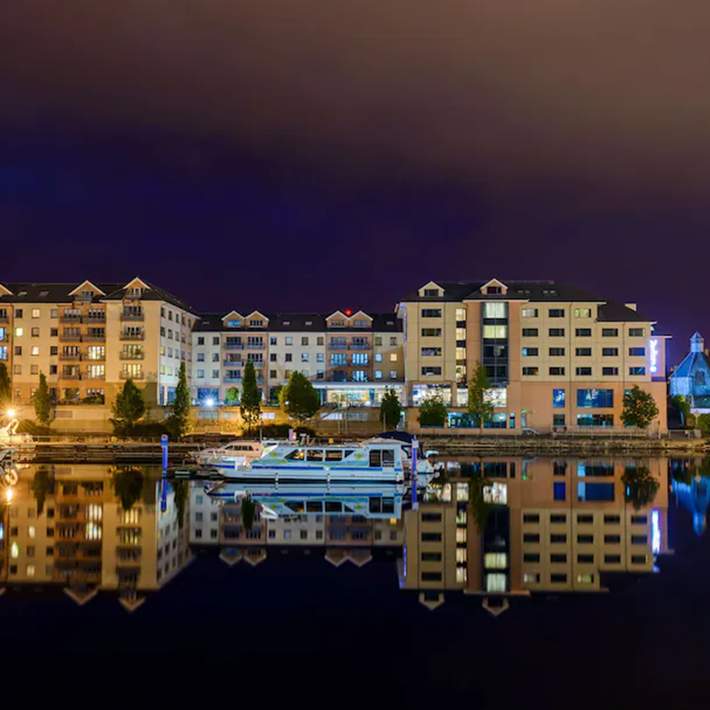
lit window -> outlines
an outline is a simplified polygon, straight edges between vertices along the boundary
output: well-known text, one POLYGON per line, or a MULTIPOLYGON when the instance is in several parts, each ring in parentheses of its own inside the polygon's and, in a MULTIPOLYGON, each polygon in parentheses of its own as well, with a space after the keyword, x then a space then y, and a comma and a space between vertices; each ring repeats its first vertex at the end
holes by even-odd
POLYGON ((37 346, 33 346, 31 349, 31 355, 34 356, 39 356, 39 347, 37 346))
POLYGON ((31 316, 33 319, 37 319, 40 318, 40 309, 36 308, 31 310, 31 316))
POLYGON ((15 330, 15 336, 18 337, 22 337, 24 334, 24 329, 21 327, 16 327, 15 330))
POLYGON ((498 573, 486 574, 486 591, 491 592, 506 592, 506 575, 498 573))
POLYGON ((484 559, 484 565, 486 569, 505 569, 507 566, 507 554, 505 553, 490 552, 485 554, 484 559))

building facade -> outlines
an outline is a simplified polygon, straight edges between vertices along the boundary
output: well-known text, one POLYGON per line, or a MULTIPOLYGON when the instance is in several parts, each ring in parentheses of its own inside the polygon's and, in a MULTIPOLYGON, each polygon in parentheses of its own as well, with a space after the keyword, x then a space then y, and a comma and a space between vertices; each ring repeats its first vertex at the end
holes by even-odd
POLYGON ((180 363, 185 362, 189 376, 191 372, 192 329, 197 318, 188 307, 169 293, 136 277, 127 283, 14 283, 0 284, 0 361, 6 364, 12 381, 13 401, 17 404, 28 404, 39 383, 40 372, 46 375, 50 392, 58 403, 111 402, 127 378, 131 378, 144 390, 147 404, 166 404, 170 402, 177 382, 180 363))
POLYGON ((635 384, 655 397, 660 413, 651 428, 666 431, 666 388, 665 337, 654 332, 655 322, 641 315, 634 304, 619 304, 555 282, 508 282, 492 279, 486 282, 428 282, 397 306, 404 325, 406 394, 409 405, 417 405, 436 392, 450 405, 449 427, 473 426, 465 412, 468 380, 479 362, 486 369, 491 385, 489 396, 496 409, 492 419, 484 424, 489 429, 508 430, 530 428, 542 432, 566 430, 620 427, 624 393, 635 384))
POLYGON ((315 313, 267 313, 243 310, 230 312, 225 315, 206 315, 200 318, 192 334, 194 356, 192 377, 194 402, 203 405, 238 403, 245 364, 250 361, 255 367, 258 385, 266 402, 278 403, 278 390, 286 384, 294 371, 298 371, 308 378, 319 392, 323 403, 377 405, 387 387, 393 387, 401 396, 404 384, 403 341, 401 323, 395 314, 370 314, 362 312, 337 311, 327 315, 315 313))
POLYGON ((671 396, 680 396, 686 398, 689 402, 693 413, 705 413, 710 411, 710 360, 705 352, 703 336, 696 331, 690 338, 690 351, 674 370, 671 375, 669 389, 671 396))

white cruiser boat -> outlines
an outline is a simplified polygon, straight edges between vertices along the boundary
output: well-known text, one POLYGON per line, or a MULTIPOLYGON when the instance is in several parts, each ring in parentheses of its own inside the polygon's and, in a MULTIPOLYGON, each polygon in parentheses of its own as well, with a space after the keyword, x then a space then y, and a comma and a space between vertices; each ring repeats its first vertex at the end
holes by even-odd
POLYGON ((326 515, 358 515, 372 519, 401 519, 404 486, 400 484, 364 484, 336 483, 329 485, 287 483, 276 486, 272 483, 251 483, 247 485, 227 482, 223 482, 215 486, 207 486, 205 490, 209 496, 229 502, 238 500, 247 495, 251 496, 252 500, 261 506, 261 518, 274 519, 293 516, 326 515))
POLYGON ((235 440, 221 447, 205 449, 194 453, 193 457, 197 464, 203 466, 216 466, 221 463, 231 466, 242 466, 261 456, 263 451, 263 444, 257 441, 235 440))
MULTIPOLYGON (((411 462, 400 441, 386 439, 376 439, 357 444, 322 445, 286 442, 264 443, 261 456, 243 464, 232 457, 213 459, 209 464, 227 478, 242 480, 309 481, 329 482, 333 481, 402 483, 408 475, 411 462)), ((417 464, 418 484, 423 484, 434 475, 434 470, 428 460, 419 460, 417 464)))

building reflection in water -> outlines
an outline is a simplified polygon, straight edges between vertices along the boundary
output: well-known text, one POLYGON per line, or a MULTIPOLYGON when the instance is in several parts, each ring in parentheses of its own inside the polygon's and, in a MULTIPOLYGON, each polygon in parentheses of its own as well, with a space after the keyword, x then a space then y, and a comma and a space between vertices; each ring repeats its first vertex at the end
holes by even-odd
POLYGON ((1 569, 2 584, 9 586, 40 585, 61 589, 80 606, 87 603, 100 591, 116 592, 118 601, 131 612, 143 603, 146 593, 158 590, 179 572, 191 560, 186 530, 180 523, 175 492, 172 488, 167 492, 164 512, 158 506, 161 482, 156 471, 138 468, 130 469, 83 465, 33 465, 21 469, 19 479, 2 511, 1 569))
MULTIPOLYGON (((325 564, 365 566, 377 555, 396 560, 400 589, 413 591, 424 606, 434 609, 444 603, 447 591, 479 596, 484 607, 495 613, 507 607, 511 597, 542 593, 606 591, 612 573, 652 573, 658 556, 668 551, 668 459, 500 457, 466 463, 437 480, 412 510, 399 486, 365 488, 250 485, 248 499, 237 485, 192 481, 161 482, 158 469, 81 465, 27 466, 0 510, 0 586, 12 590, 41 585, 63 591, 78 604, 85 604, 98 593, 114 594, 127 611, 136 609, 188 565, 195 553, 213 551, 226 565, 256 566, 291 549, 322 555, 325 564)), ((705 517, 708 490, 686 462, 671 480, 678 501, 705 517)))

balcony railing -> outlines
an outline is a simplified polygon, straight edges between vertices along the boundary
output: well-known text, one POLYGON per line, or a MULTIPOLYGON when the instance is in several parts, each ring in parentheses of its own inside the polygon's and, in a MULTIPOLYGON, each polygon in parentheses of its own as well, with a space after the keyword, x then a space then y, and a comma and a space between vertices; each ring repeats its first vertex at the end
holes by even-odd
POLYGON ((225 342, 223 347, 227 350, 243 350, 244 348, 244 344, 242 343, 235 343, 225 342))
POLYGON ((82 339, 86 342, 104 342, 106 339, 105 333, 103 334, 85 334, 82 339))
POLYGON ((121 360, 140 360, 144 359, 144 352, 139 352, 121 351, 119 355, 121 360))
POLYGON ((225 382, 241 382, 242 379, 241 376, 237 377, 238 376, 226 376, 223 378, 225 382))
POLYGON ((9 315, 5 314, 0 314, 0 323, 9 323, 9 315))
POLYGON ((60 341, 69 342, 81 342, 82 338, 82 334, 71 334, 61 333, 59 337, 60 341))
POLYGON ((139 372, 134 373, 125 371, 121 371, 119 374, 120 379, 125 380, 129 379, 136 380, 141 380, 145 378, 145 373, 139 372))
POLYGON ((65 323, 79 323, 82 321, 82 317, 80 313, 75 314, 63 313, 60 317, 60 322, 65 323))
POLYGON ((245 363, 245 361, 239 360, 230 360, 226 359, 224 360, 223 361, 223 365, 227 367, 242 367, 245 363))
POLYGON ((250 350, 263 350, 265 347, 265 343, 263 342, 256 343, 254 342, 251 342, 247 343, 246 348, 250 350))
POLYGON ((144 340, 144 332, 129 332, 123 331, 125 332, 121 332, 120 338, 121 340, 136 341, 140 341, 144 340))
POLYGON ((121 312, 121 321, 144 321, 144 313, 121 312))
POLYGON ((95 322, 105 322, 106 318, 104 313, 100 313, 93 314, 89 313, 86 318, 86 321, 90 323, 95 322))
POLYGON ((78 380, 82 379, 81 373, 77 372, 62 372, 59 377, 64 380, 78 380))
POLYGON ((75 353, 59 353, 59 360, 68 361, 78 361, 82 359, 82 354, 79 352, 75 353))

